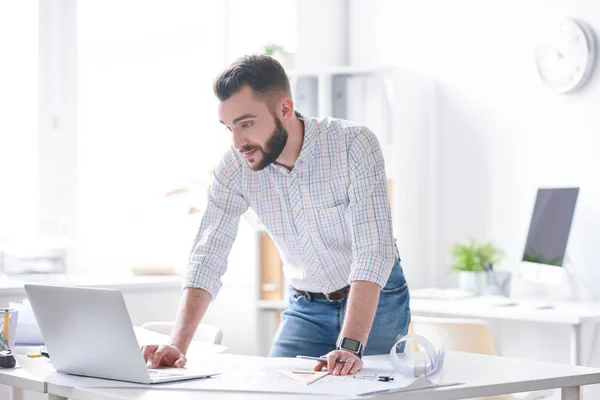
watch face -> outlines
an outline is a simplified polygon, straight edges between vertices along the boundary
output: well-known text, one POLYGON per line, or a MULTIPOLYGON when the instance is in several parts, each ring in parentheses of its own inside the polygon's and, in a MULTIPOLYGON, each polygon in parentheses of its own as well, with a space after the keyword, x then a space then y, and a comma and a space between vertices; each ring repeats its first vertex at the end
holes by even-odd
POLYGON ((348 338, 344 338, 342 341, 340 348, 346 349, 356 353, 359 351, 361 343, 359 341, 348 338))

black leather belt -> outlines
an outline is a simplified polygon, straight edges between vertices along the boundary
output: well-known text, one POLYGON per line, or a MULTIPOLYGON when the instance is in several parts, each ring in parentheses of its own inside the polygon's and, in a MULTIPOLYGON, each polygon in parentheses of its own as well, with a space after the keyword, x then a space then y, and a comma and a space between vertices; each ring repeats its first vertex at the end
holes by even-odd
POLYGON ((332 302, 344 300, 346 297, 347 299, 350 289, 350 284, 348 286, 333 292, 327 294, 318 292, 309 292, 301 290, 293 289, 308 300, 317 299, 324 299, 332 302))

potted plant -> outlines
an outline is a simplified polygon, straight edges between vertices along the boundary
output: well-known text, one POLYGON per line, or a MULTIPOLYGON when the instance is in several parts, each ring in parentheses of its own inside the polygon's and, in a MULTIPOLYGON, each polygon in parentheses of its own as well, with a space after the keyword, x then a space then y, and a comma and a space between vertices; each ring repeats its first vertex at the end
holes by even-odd
POLYGON ((488 273, 493 270, 493 266, 501 261, 504 256, 503 252, 494 246, 492 242, 484 243, 480 243, 472 239, 467 243, 458 243, 452 246, 451 252, 453 263, 451 269, 459 274, 459 288, 465 290, 471 291, 475 294, 481 294, 487 285, 488 281, 488 273))
POLYGON ((279 61, 282 66, 286 69, 292 69, 294 66, 294 54, 287 51, 282 45, 275 43, 269 43, 264 45, 262 49, 263 53, 272 57, 279 61))

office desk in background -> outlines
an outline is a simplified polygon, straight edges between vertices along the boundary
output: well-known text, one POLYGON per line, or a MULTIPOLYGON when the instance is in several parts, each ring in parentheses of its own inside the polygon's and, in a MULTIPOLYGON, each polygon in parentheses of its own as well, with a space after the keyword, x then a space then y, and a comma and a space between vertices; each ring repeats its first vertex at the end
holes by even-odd
POLYGON ((413 315, 447 317, 462 317, 489 320, 507 320, 568 325, 570 329, 570 361, 572 365, 582 365, 581 332, 584 324, 596 324, 600 322, 600 302, 542 302, 514 299, 508 299, 503 302, 500 298, 486 296, 465 298, 456 300, 419 298, 417 289, 411 296, 410 308, 413 315), (547 303, 552 304, 552 308, 537 309, 536 307, 547 303), (513 301, 516 305, 504 305, 513 301))

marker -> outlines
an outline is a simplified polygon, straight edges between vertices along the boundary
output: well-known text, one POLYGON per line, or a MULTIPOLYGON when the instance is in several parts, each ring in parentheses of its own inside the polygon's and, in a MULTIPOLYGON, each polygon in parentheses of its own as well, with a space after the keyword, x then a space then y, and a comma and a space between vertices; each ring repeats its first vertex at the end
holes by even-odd
MULTIPOLYGON (((306 359, 323 362, 327 363, 329 361, 325 358, 319 357, 305 356, 301 355, 297 355, 296 358, 302 359, 306 359)), ((344 360, 336 360, 336 363, 344 364, 347 362, 344 360)))
POLYGON ((4 319, 3 338, 6 343, 10 342, 9 341, 9 315, 10 317, 9 311, 10 310, 6 309, 4 311, 4 319))

